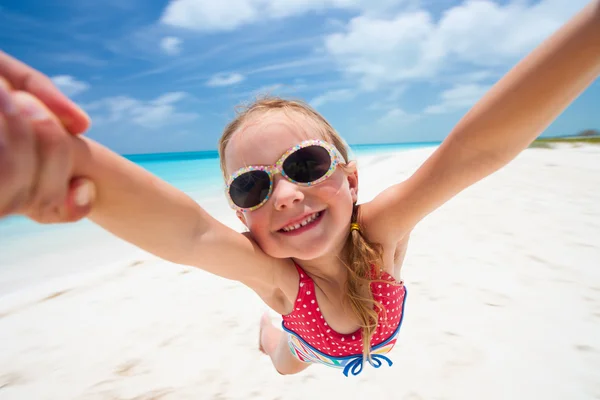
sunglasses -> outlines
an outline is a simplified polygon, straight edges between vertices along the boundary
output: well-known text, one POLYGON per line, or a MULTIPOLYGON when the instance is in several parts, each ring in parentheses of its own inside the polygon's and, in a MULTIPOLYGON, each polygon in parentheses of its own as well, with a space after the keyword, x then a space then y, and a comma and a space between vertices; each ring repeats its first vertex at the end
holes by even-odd
POLYGON ((267 202, 273 190, 275 174, 281 173, 284 178, 293 183, 302 186, 310 186, 315 185, 323 181, 333 174, 337 165, 344 162, 343 158, 337 149, 329 143, 319 140, 306 140, 285 152, 282 156, 274 165, 266 166, 249 166, 241 168, 231 175, 227 183, 226 189, 231 206, 238 211, 246 212, 256 210, 267 202))

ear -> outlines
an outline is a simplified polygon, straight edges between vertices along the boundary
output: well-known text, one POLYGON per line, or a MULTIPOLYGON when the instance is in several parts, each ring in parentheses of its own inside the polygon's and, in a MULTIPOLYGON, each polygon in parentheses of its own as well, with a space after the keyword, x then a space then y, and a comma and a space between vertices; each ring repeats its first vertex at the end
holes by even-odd
POLYGON ((349 185, 349 189, 352 197, 353 202, 356 203, 358 199, 358 171, 357 166, 355 161, 350 161, 346 166, 346 173, 349 185))

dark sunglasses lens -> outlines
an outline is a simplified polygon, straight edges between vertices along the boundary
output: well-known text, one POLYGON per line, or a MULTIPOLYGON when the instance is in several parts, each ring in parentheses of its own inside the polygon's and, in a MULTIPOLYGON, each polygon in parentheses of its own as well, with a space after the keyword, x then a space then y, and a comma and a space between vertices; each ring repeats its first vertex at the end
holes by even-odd
POLYGON ((283 164, 283 169, 286 175, 293 180, 302 183, 307 183, 312 182, 324 176, 330 168, 331 160, 329 153, 325 148, 318 146, 309 146, 298 150, 287 157, 283 164))
POLYGON ((234 204, 242 208, 251 208, 261 203, 268 195, 270 187, 270 179, 268 174, 264 171, 249 171, 235 178, 229 189, 229 193, 234 204))

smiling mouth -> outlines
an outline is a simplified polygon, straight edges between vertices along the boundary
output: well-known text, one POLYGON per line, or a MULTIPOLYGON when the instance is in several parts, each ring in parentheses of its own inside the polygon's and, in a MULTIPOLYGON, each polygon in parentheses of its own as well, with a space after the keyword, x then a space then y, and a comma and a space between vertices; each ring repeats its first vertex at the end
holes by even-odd
POLYGON ((286 234, 296 233, 300 233, 305 231, 311 228, 316 225, 316 223, 320 221, 325 211, 320 211, 307 216, 304 220, 297 223, 289 225, 279 230, 278 232, 286 234))

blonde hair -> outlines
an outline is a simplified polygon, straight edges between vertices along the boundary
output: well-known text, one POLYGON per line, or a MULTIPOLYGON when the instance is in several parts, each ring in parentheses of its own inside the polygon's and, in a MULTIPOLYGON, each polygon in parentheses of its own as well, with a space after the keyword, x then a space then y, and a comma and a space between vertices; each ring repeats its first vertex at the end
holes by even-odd
MULTIPOLYGON (((383 265, 382 246, 371 242, 361 233, 360 229, 351 229, 345 244, 341 259, 348 271, 348 277, 345 286, 345 295, 354 313, 360 322, 363 342, 363 358, 371 360, 371 339, 377 327, 378 321, 378 313, 385 310, 381 304, 372 298, 370 288, 370 283, 381 279, 381 266, 383 265), (365 296, 365 286, 369 289, 365 296)), ((255 116, 264 114, 271 111, 277 111, 306 117, 314 123, 321 139, 333 144, 348 163, 349 149, 345 142, 325 118, 307 104, 299 100, 288 100, 271 96, 265 96, 247 105, 238 107, 235 117, 225 128, 219 142, 220 165, 225 178, 227 180, 225 150, 233 135, 243 126, 255 116)), ((360 223, 359 206, 354 204, 350 224, 360 223)))

